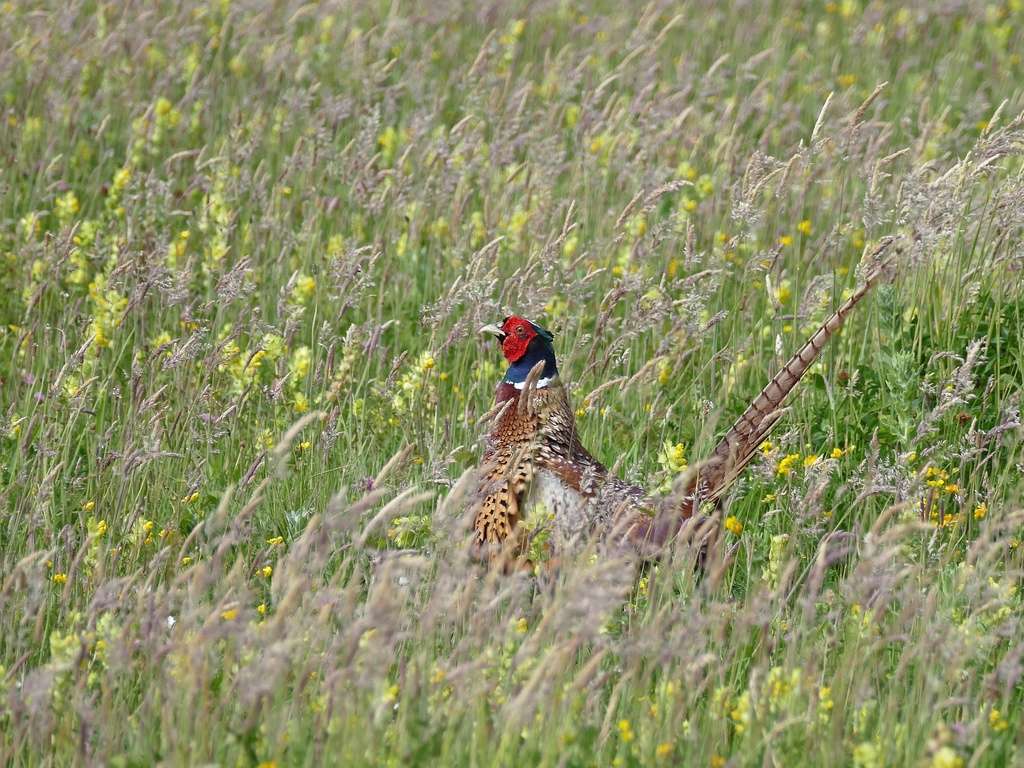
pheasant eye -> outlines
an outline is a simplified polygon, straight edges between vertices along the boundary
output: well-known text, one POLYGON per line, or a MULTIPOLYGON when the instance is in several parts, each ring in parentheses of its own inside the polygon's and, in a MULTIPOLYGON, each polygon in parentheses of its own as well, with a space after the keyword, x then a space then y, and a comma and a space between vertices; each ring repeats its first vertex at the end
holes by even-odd
POLYGON ((526 329, 522 325, 516 327, 516 334, 518 338, 523 339, 527 336, 526 329))

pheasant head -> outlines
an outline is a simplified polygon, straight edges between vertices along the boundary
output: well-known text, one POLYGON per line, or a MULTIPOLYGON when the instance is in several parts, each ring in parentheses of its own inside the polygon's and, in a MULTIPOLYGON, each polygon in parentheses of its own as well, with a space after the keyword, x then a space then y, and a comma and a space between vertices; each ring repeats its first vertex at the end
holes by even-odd
POLYGON ((542 387, 559 375, 553 345, 553 333, 522 317, 514 315, 505 318, 500 325, 489 324, 482 327, 479 333, 495 335, 501 343, 503 355, 510 365, 504 376, 503 381, 521 388, 532 368, 543 360, 544 367, 537 385, 542 387))

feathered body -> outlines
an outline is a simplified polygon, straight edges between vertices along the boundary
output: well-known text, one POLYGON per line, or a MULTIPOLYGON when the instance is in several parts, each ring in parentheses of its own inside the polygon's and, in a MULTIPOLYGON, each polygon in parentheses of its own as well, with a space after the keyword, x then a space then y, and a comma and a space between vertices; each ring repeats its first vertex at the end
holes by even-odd
POLYGON ((553 516, 553 543, 558 551, 574 548, 596 531, 610 531, 625 519, 650 519, 658 507, 644 491, 613 476, 581 444, 564 385, 556 378, 540 388, 521 390, 505 380, 497 388, 496 403, 501 409, 491 432, 482 465, 483 495, 473 524, 479 545, 500 545, 515 534, 516 527, 533 505, 540 504, 553 516))
POLYGON ((516 315, 505 319, 501 326, 486 326, 480 331, 497 335, 510 366, 496 390, 494 417, 480 471, 482 481, 473 523, 476 546, 491 555, 522 557, 526 545, 519 524, 538 503, 553 516, 553 543, 557 552, 571 551, 595 535, 612 546, 629 545, 645 553, 663 546, 704 502, 716 502, 744 468, 783 413, 780 406, 854 308, 882 275, 879 267, 870 274, 863 285, 826 320, 768 384, 732 426, 680 495, 655 500, 640 488, 615 477, 581 445, 567 393, 559 378, 550 332, 516 315))

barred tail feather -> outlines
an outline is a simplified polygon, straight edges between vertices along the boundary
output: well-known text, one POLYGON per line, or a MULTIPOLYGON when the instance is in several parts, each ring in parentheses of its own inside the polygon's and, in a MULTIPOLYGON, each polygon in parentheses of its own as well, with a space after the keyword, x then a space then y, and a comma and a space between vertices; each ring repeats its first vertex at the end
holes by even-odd
MULTIPOLYGON (((784 413, 782 404, 820 354, 830 339, 842 326, 846 318, 882 276, 885 264, 873 268, 862 286, 823 323, 766 386, 736 421, 718 444, 694 484, 693 491, 684 502, 684 517, 692 514, 701 502, 718 500, 749 462, 758 448, 784 413)), ((885 241, 876 252, 876 257, 888 246, 890 241, 885 241)))

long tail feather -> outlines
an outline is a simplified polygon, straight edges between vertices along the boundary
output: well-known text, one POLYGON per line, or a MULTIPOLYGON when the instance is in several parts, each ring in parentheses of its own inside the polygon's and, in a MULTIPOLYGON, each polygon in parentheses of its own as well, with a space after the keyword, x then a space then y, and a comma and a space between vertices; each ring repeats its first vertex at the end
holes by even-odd
MULTIPOLYGON (((684 517, 692 514, 701 502, 718 500, 743 470, 783 414, 782 405, 786 398, 818 357, 830 339, 842 326, 846 318, 871 289, 882 277, 886 263, 878 263, 866 278, 862 286, 848 299, 820 326, 758 395, 721 440, 702 469, 684 503, 684 517)), ((885 239, 873 254, 876 260, 890 244, 892 239, 885 239)))

